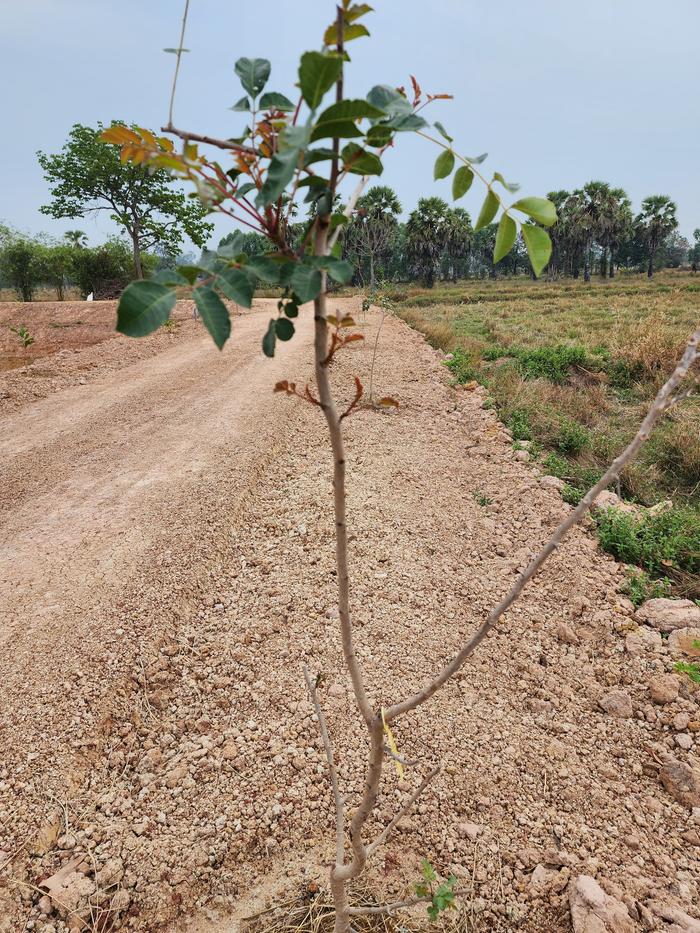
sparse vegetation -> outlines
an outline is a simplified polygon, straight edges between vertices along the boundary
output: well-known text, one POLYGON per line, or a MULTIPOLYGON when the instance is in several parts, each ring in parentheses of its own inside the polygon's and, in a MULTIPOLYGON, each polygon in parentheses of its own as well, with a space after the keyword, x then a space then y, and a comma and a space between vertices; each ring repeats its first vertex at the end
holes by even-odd
MULTIPOLYGON (((697 300, 693 275, 667 272, 650 281, 624 274, 611 283, 499 281, 442 285, 432 290, 396 289, 391 293, 399 315, 426 335, 433 345, 450 353, 447 365, 458 385, 476 380, 487 387, 501 418, 517 441, 532 441, 531 452, 539 450, 542 470, 565 481, 562 497, 575 506, 632 434, 643 409, 668 374, 695 321, 697 300)), ((645 575, 635 585, 635 593, 660 591, 684 594, 696 592, 697 555, 680 540, 698 541, 700 497, 700 404, 697 399, 671 414, 636 460, 623 470, 617 490, 623 497, 647 507, 671 498, 676 508, 648 519, 638 529, 632 518, 600 518, 601 543, 621 560, 640 566, 645 575)))

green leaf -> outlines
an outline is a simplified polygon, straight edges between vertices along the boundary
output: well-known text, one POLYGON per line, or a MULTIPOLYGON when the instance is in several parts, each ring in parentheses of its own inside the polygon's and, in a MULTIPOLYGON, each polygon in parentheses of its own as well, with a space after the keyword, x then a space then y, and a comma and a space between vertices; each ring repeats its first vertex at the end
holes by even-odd
POLYGON ((299 158, 300 150, 296 148, 280 149, 274 156, 269 163, 266 179, 256 198, 257 207, 263 207, 276 201, 282 194, 294 175, 299 158))
POLYGON ((439 912, 438 908, 434 905, 430 905, 427 909, 428 916, 431 921, 436 921, 439 916, 439 912))
POLYGON ((182 265, 178 267, 178 272, 187 280, 190 285, 194 284, 198 277, 203 271, 200 267, 192 265, 182 265))
POLYGON ((375 124, 368 129, 365 138, 365 144, 379 149, 386 145, 391 141, 394 132, 391 127, 386 126, 382 124, 375 124))
POLYGON ((367 96, 369 103, 390 116, 399 115, 411 115, 413 111, 411 104, 406 97, 394 88, 387 85, 377 85, 371 89, 367 96))
MULTIPOLYGON (((344 42, 348 42, 358 38, 371 35, 366 27, 360 24, 346 25, 343 31, 343 38, 344 42)), ((324 34, 324 44, 333 47, 337 46, 337 26, 335 23, 328 27, 324 34)))
POLYGON ((150 281, 154 281, 164 285, 175 286, 185 286, 191 283, 178 270, 165 268, 156 272, 150 277, 150 281))
POLYGON ((299 308, 298 304, 294 301, 289 301, 284 304, 283 310, 286 316, 290 318, 294 318, 298 317, 299 312, 299 308))
POLYGON ((280 280, 280 276, 283 263, 275 261, 264 255, 258 255, 249 257, 246 264, 246 269, 248 269, 260 280, 267 283, 277 284, 280 280))
POLYGON ((250 101, 248 97, 244 96, 231 107, 229 109, 233 111, 242 112, 246 112, 250 111, 250 101))
POLYGON ((271 66, 269 60, 256 58, 252 59, 248 58, 240 58, 235 64, 234 69, 239 78, 244 89, 251 97, 256 98, 262 91, 270 75, 271 66))
POLYGON ((434 868, 428 860, 424 858, 421 863, 421 867, 423 878, 428 882, 432 882, 436 880, 437 876, 434 868))
POLYGON ((344 119, 379 118, 386 114, 383 110, 363 99, 347 99, 336 103, 325 109, 320 115, 317 122, 317 126, 325 122, 331 122, 344 119))
POLYGON ((359 128, 354 121, 365 118, 375 119, 384 115, 383 111, 364 100, 359 99, 355 100, 345 100, 332 105, 321 113, 311 135, 311 142, 321 138, 362 136, 363 132, 359 128))
POLYGON ((494 264, 498 263, 501 259, 509 253, 515 243, 517 236, 517 226, 515 222, 509 215, 504 213, 502 216, 498 226, 493 257, 494 264))
POLYGON ((140 337, 150 334, 167 321, 176 301, 175 292, 166 286, 149 280, 131 282, 123 292, 119 301, 117 316, 117 330, 127 336, 140 337))
POLYGON ((533 197, 528 197, 519 200, 512 205, 512 209, 520 211, 526 214, 538 223, 544 226, 550 226, 556 222, 557 218, 556 209, 553 203, 549 200, 545 198, 533 197))
POLYGON ((303 98, 311 110, 316 110, 326 92, 337 82, 342 70, 342 59, 336 54, 324 54, 315 51, 303 53, 299 69, 299 80, 303 98))
POLYGON ((489 225, 496 216, 500 203, 499 199, 493 191, 489 189, 482 207, 474 229, 475 232, 489 225))
POLYGON ((283 341, 289 341, 293 336, 295 331, 294 324, 286 318, 278 318, 275 323, 275 330, 277 338, 283 341))
POLYGON ((260 109, 265 110, 274 110, 284 112, 293 112, 295 109, 295 104, 284 95, 277 92, 268 92, 262 96, 259 102, 260 109))
POLYGON ((298 262, 295 266, 291 276, 290 284, 300 303, 303 303, 314 299, 320 292, 322 283, 321 272, 306 265, 298 262))
POLYGON ((229 298, 244 307, 251 308, 254 291, 254 285, 250 278, 243 270, 235 268, 230 268, 223 271, 217 275, 216 282, 217 287, 229 298))
POLYGON ((361 137, 365 134, 353 120, 338 120, 331 122, 327 122, 314 128, 311 135, 311 142, 324 138, 352 138, 361 137))
POLYGON ((525 224, 521 227, 521 231, 528 253, 533 270, 536 276, 539 276, 549 261, 551 256, 552 248, 551 240, 545 229, 529 224, 525 224))
POLYGON ((307 166, 319 161, 325 161, 333 159, 335 155, 334 151, 332 149, 325 147, 317 147, 319 148, 307 150, 304 157, 304 165, 307 166))
POLYGON ((455 163, 455 155, 450 149, 441 151, 437 158, 434 167, 434 179, 437 180, 447 177, 452 173, 455 163))
POLYGON ((201 287, 194 290, 193 296, 199 312, 206 327, 213 339, 217 347, 221 350, 230 336, 231 326, 228 310, 218 295, 211 287, 201 287))
MULTIPOLYGON (((328 268, 328 272, 331 278, 341 284, 347 284, 351 281, 355 271, 353 265, 346 260, 334 260, 329 263, 328 268)), ((328 257, 329 260, 334 257, 328 257)))
POLYGON ((483 153, 478 156, 474 157, 465 157, 470 163, 478 165, 484 162, 488 156, 488 153, 483 153))
POLYGON ((345 166, 349 172, 362 175, 381 175, 383 171, 383 166, 379 156, 364 149, 356 143, 349 143, 343 149, 341 155, 345 166))
POLYGON ((425 119, 412 112, 407 114, 399 114, 384 122, 382 124, 394 129, 395 131, 400 132, 416 131, 424 128, 428 125, 425 119))
POLYGON ((276 319, 271 319, 269 323, 268 329, 262 339, 262 349, 264 354, 268 357, 274 357, 276 340, 276 319))
POLYGON ((447 132, 441 122, 435 120, 434 126, 440 133, 449 143, 453 142, 453 138, 447 132))
POLYGON ((471 168, 466 165, 462 165, 456 171, 453 179, 452 190, 453 199, 456 200, 464 196, 470 188, 474 178, 474 174, 471 168))
POLYGON ((250 181, 245 183, 241 184, 236 188, 235 197, 243 197, 251 191, 256 189, 256 185, 250 181))
POLYGON ((515 193, 520 189, 520 185, 516 183, 508 183, 500 172, 494 172, 493 180, 501 183, 505 189, 511 193, 515 193))
POLYGON ((352 4, 345 12, 345 19, 347 23, 352 23, 368 13, 373 11, 373 7, 366 3, 361 3, 357 4, 352 4))
POLYGON ((169 47, 163 49, 164 52, 172 54, 185 53, 190 52, 190 49, 182 47, 176 48, 169 47))

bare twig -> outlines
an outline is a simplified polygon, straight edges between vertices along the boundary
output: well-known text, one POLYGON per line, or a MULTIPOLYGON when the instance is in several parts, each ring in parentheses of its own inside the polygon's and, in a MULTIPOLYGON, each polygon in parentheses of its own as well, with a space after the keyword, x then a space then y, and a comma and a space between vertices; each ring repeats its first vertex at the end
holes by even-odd
POLYGON ((168 123, 169 124, 160 128, 162 132, 177 136, 185 141, 192 141, 199 142, 230 151, 248 153, 246 154, 258 155, 257 150, 251 147, 236 143, 231 140, 226 140, 179 129, 168 123))
POLYGON ((176 51, 176 63, 170 97, 169 108, 168 125, 172 127, 173 119, 173 111, 181 58, 183 51, 184 42, 189 6, 189 0, 185 0, 183 16, 180 37, 178 47, 176 51))
POLYGON ((382 832, 367 848, 368 858, 384 843, 403 816, 407 814, 428 785, 433 781, 440 771, 440 767, 438 766, 426 776, 419 786, 414 792, 406 803, 399 811, 382 832))
POLYGON ((336 814, 336 859, 339 864, 343 862, 344 852, 344 832, 345 812, 343 799, 340 795, 332 743, 328 731, 324 714, 319 701, 315 684, 305 664, 303 670, 308 691, 317 715, 328 766, 336 814))
MULTIPOLYGON (((401 901, 385 905, 381 905, 374 907, 350 907, 347 912, 353 916, 390 915, 399 910, 432 900, 432 895, 418 896, 401 901)), ((464 895, 468 892, 462 888, 453 892, 455 897, 464 895)))
POLYGON ((700 341, 700 328, 691 335, 680 361, 669 378, 659 391, 633 439, 623 451, 612 463, 598 482, 587 492, 578 505, 557 528, 536 556, 518 577, 510 590, 490 612, 484 622, 464 646, 436 677, 411 697, 388 708, 385 712, 385 717, 388 722, 426 702, 459 669, 517 599, 527 584, 537 573, 553 552, 557 550, 568 533, 586 514, 599 494, 615 481, 626 464, 633 458, 648 439, 653 428, 663 415, 679 400, 685 397, 684 389, 677 394, 677 390, 698 358, 698 345, 700 341))

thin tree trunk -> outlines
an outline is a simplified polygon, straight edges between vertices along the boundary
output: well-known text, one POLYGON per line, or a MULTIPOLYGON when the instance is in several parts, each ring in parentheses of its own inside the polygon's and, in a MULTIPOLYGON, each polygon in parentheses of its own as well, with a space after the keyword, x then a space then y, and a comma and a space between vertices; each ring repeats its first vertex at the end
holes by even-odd
POLYGON ((370 288, 374 289, 375 285, 375 275, 374 254, 370 251, 369 257, 370 269, 370 288))
POLYGON ((654 252, 650 251, 649 255, 647 273, 648 278, 653 278, 653 270, 654 252))
POLYGON ((135 275, 137 279, 144 279, 142 264, 140 242, 139 244, 138 228, 135 228, 132 234, 134 269, 135 275))
POLYGON ((591 278, 590 269, 590 250, 588 247, 585 252, 584 261, 584 282, 589 283, 591 278))
POLYGON ((615 277, 615 260, 613 251, 611 248, 610 253, 610 263, 609 276, 611 279, 615 277))

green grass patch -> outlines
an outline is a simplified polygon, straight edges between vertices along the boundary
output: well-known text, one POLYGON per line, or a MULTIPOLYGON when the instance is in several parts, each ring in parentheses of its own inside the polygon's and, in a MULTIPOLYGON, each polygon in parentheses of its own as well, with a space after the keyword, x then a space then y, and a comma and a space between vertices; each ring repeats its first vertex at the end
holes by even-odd
POLYGON ((700 572, 700 513, 697 509, 680 507, 657 514, 646 514, 638 516, 613 509, 602 510, 595 515, 599 538, 602 547, 621 562, 638 566, 654 579, 683 574, 696 577, 700 572))

